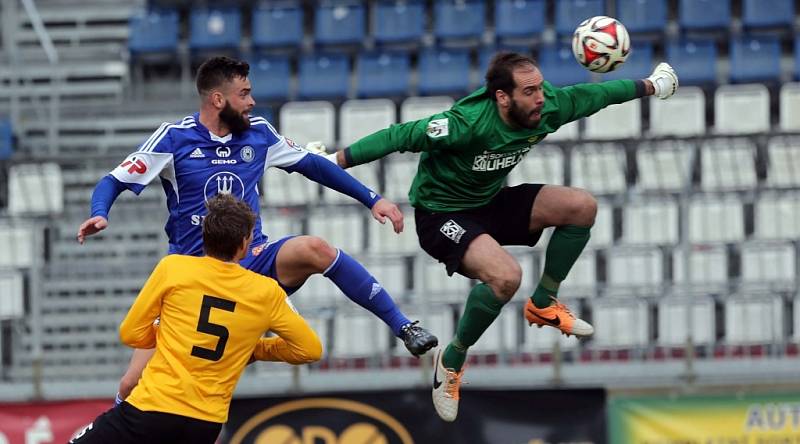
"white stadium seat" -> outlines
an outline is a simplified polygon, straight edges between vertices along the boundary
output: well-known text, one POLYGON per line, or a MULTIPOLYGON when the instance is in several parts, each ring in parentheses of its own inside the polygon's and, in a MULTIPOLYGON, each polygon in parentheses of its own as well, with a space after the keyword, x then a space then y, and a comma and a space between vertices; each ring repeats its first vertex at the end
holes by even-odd
POLYGON ((654 136, 692 136, 701 135, 706 132, 705 113, 705 97, 701 88, 682 85, 669 100, 662 100, 650 99, 650 133, 654 136))
MULTIPOLYGON (((689 254, 690 278, 690 285, 695 286, 702 284, 713 285, 724 285, 728 280, 728 265, 726 248, 722 245, 696 245, 691 247, 689 254)), ((684 254, 681 248, 677 248, 673 250, 673 281, 677 284, 686 284, 686 267, 684 258, 684 254)))
POLYGON ((800 239, 800 193, 783 193, 785 194, 765 195, 761 195, 755 206, 755 233, 758 238, 763 239, 784 239, 793 240, 800 239))
POLYGON ((715 337, 715 320, 713 299, 706 297, 693 297, 689 298, 670 296, 659 299, 658 307, 658 344, 668 346, 685 346, 691 324, 692 343, 701 345, 714 343, 715 337))
POLYGON ((55 163, 41 163, 37 164, 20 164, 11 166, 9 170, 8 189, 8 212, 13 215, 37 215, 58 214, 62 213, 64 205, 63 198, 63 192, 64 186, 59 165, 55 163))
POLYGON ((620 104, 612 105, 586 118, 585 138, 589 139, 606 140, 635 138, 641 136, 642 115, 641 110, 641 101, 637 100, 633 100, 620 104))
POLYGON ((557 131, 547 136, 546 139, 549 142, 569 140, 578 140, 580 137, 579 121, 573 121, 561 126, 557 131))
POLYGON ((540 183, 558 185, 564 185, 564 157, 563 152, 559 147, 544 145, 536 145, 532 150, 525 155, 522 162, 515 167, 508 176, 508 185, 513 186, 525 183, 540 183))
POLYGON ((452 98, 448 96, 432 96, 428 97, 411 97, 404 100, 401 106, 401 123, 423 119, 435 114, 442 112, 451 108, 454 102, 452 98))
POLYGON ((757 185, 755 161, 756 153, 756 146, 752 141, 742 138, 734 139, 714 139, 704 142, 701 147, 701 158, 702 168, 701 175, 702 189, 711 191, 751 189, 757 185))
POLYGON ((800 131, 800 83, 786 83, 781 87, 779 100, 780 102, 780 122, 779 126, 781 131, 794 132, 800 131))
POLYGON ((388 127, 397 122, 395 103, 387 99, 368 99, 366 100, 348 100, 343 103, 339 112, 339 147, 345 147, 374 132, 388 127))
POLYGON ((612 298, 601 299, 594 305, 593 318, 593 325, 595 329, 593 341, 596 346, 606 348, 625 348, 645 345, 649 343, 649 336, 648 307, 646 301, 633 298, 612 298))
POLYGON ((320 141, 328 147, 335 147, 336 140, 335 135, 335 110, 331 103, 323 101, 312 101, 310 102, 288 102, 280 109, 280 133, 284 136, 303 146, 313 141, 320 141))
POLYGON ((559 290, 559 294, 573 297, 594 296, 597 283, 597 275, 596 271, 597 265, 596 251, 589 249, 585 249, 581 254, 573 266, 566 278, 561 284, 559 290))
POLYGON ((308 217, 308 234, 320 237, 325 240, 334 247, 343 249, 350 254, 362 252, 364 243, 364 229, 365 217, 370 214, 367 210, 361 211, 356 210, 338 211, 329 209, 314 211, 308 217))
POLYGON ((742 263, 741 276, 743 283, 769 285, 771 289, 777 286, 792 289, 796 281, 796 252, 794 244, 789 242, 749 242, 741 245, 741 259, 742 263))
POLYGON ((714 104, 715 114, 715 131, 720 134, 747 134, 768 132, 770 128, 770 103, 769 92, 766 86, 762 84, 746 84, 744 85, 723 85, 718 87, 715 92, 714 104))
POLYGON ((618 287, 643 287, 656 287, 662 284, 664 275, 663 256, 659 248, 625 248, 617 248, 608 251, 608 285, 618 287))
POLYGON ((689 238, 692 243, 715 242, 732 242, 744 240, 744 220, 742 204, 735 198, 724 198, 718 199, 698 198, 691 201, 689 205, 689 238))
POLYGON ((659 201, 653 199, 629 204, 623 208, 623 242, 631 244, 675 244, 678 240, 678 228, 679 224, 678 213, 678 206, 676 202, 667 200, 659 201))
POLYGON ((408 194, 414 177, 417 171, 420 154, 407 152, 405 153, 395 153, 385 158, 385 187, 383 195, 394 202, 408 202, 409 199, 408 194))
POLYGON ((34 244, 34 233, 31 228, 18 226, 0 225, 0 245, 3 245, 0 249, 0 267, 15 267, 24 268, 29 267, 33 264, 34 244))
POLYGON ((728 344, 764 343, 776 341, 782 341, 785 337, 783 304, 781 299, 777 297, 769 297, 750 295, 731 297, 725 301, 725 339, 728 344))
POLYGON ((522 322, 522 312, 514 309, 518 305, 514 304, 510 304, 503 308, 498 316, 488 328, 481 336, 476 343, 469 348, 470 354, 494 354, 504 351, 515 351, 518 342, 517 337, 517 327, 518 323, 522 322))
POLYGON ((295 235, 301 232, 302 227, 301 220, 291 215, 283 214, 279 211, 269 207, 265 209, 262 207, 261 215, 262 231, 269 236, 269 241, 275 241, 288 235, 295 235))
POLYGON ((24 307, 24 292, 23 277, 20 272, 9 270, 0 270, 0 320, 18 318, 25 316, 24 307))
POLYGON ((571 186, 585 189, 592 193, 599 194, 611 194, 623 192, 626 188, 626 158, 625 153, 621 146, 613 144, 583 144, 572 152, 571 177, 571 186))
POLYGON ((270 168, 264 173, 263 198, 268 206, 314 205, 319 201, 319 191, 320 185, 299 173, 291 173, 275 168, 270 168))
MULTIPOLYGON (((614 241, 613 226, 613 209, 611 201, 598 200, 598 210, 595 219, 595 223, 592 227, 591 232, 591 236, 588 245, 592 247, 599 248, 611 245, 614 241)), ((537 246, 537 248, 546 246, 542 239, 537 246)))
POLYGON ((380 319, 370 313, 365 314, 359 313, 337 313, 334 322, 332 356, 339 358, 375 357, 386 352, 388 348, 391 331, 380 319))
MULTIPOLYGON (((379 183, 378 179, 379 165, 378 161, 360 165, 344 170, 349 174, 355 178, 364 185, 377 193, 379 192, 379 183)), ((358 204, 358 202, 349 196, 327 187, 322 187, 323 193, 323 198, 326 203, 343 203, 358 204)))
POLYGON ((378 282, 392 297, 398 303, 405 297, 408 292, 407 287, 407 280, 406 263, 403 257, 394 257, 390 258, 382 257, 358 256, 357 259, 378 282))
POLYGON ((422 277, 416 280, 415 292, 419 294, 425 299, 430 300, 460 302, 465 301, 472 287, 471 281, 467 278, 457 273, 448 276, 444 264, 440 263, 421 252, 416 259, 416 273, 422 277))
POLYGON ((690 170, 690 163, 693 147, 691 143, 683 141, 668 141, 666 142, 640 142, 636 154, 638 174, 638 184, 644 191, 662 191, 673 192, 683 190, 690 170))
POLYGON ((778 188, 789 187, 800 187, 800 137, 794 136, 778 136, 771 138, 767 146, 768 154, 767 185, 778 188))
POLYGON ((404 219, 404 230, 400 233, 395 233, 392 227, 391 222, 387 220, 386 224, 382 225, 371 219, 368 227, 369 237, 369 251, 381 254, 413 254, 421 250, 420 249, 417 238, 415 220, 413 212, 406 212, 404 219))

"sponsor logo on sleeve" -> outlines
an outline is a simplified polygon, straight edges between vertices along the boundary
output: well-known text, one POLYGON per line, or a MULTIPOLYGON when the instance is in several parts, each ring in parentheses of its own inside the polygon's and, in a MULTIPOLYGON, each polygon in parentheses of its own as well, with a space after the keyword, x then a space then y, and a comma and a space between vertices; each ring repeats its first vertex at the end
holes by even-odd
POLYGON ((448 136, 449 132, 448 119, 444 118, 442 119, 434 119, 429 122, 426 130, 426 134, 431 138, 439 138, 448 136))
POLYGON ((127 170, 128 174, 144 174, 147 170, 147 166, 144 160, 140 158, 134 156, 127 160, 122 163, 120 167, 127 170))

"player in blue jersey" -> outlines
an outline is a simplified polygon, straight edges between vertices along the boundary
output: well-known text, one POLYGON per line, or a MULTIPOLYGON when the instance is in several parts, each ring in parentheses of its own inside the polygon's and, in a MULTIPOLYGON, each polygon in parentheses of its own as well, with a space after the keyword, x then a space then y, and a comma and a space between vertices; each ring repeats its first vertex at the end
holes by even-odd
MULTIPOLYGON (((388 217, 397 233, 403 229, 402 214, 396 205, 367 188, 331 162, 296 145, 282 136, 263 118, 250 115, 255 103, 251 95, 248 63, 225 57, 214 57, 202 64, 198 70, 196 82, 201 101, 200 111, 173 124, 164 123, 133 153, 97 184, 92 197, 91 216, 79 228, 77 237, 79 242, 107 227, 110 207, 121 192, 128 190, 138 194, 156 177, 160 177, 166 197, 169 217, 165 227, 169 240, 169 253, 202 256, 202 221, 206 212, 205 201, 218 193, 231 194, 249 204, 257 215, 260 211, 258 186, 267 167, 277 167, 288 172, 297 172, 327 187, 348 195, 370 208, 374 218, 383 224, 388 217)), ((319 273, 328 278, 349 298, 382 319, 413 355, 418 356, 437 345, 437 338, 404 316, 390 296, 364 267, 344 252, 313 236, 293 236, 272 240, 262 233, 260 220, 256 221, 250 251, 241 264, 246 268, 275 279, 291 295, 312 275, 319 273)), ((128 370, 120 383, 120 396, 123 400, 138 381, 142 370, 152 354, 152 350, 136 350, 128 370)))

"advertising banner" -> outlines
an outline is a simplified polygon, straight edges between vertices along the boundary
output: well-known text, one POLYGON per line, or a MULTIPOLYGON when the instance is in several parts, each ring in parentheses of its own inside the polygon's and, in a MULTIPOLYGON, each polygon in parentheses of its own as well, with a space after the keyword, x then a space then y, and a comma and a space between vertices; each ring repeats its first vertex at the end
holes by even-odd
POLYGON ((453 444, 459 443, 484 444, 606 443, 605 415, 605 393, 603 389, 538 391, 526 390, 492 391, 463 390, 457 419, 453 424, 442 421, 434 411, 430 390, 412 390, 279 398, 240 399, 233 402, 229 418, 220 442, 232 444, 263 444, 270 443, 293 444, 453 444))
POLYGON ((727 396, 679 397, 674 399, 664 398, 613 398, 609 404, 610 441, 616 444, 722 444, 800 444, 800 393, 794 394, 727 396))
POLYGON ((22 403, 0 404, 0 444, 44 444, 57 443, 62 444, 68 442, 73 435, 82 430, 100 414, 110 408, 114 404, 112 399, 101 400, 52 402, 40 403, 22 403))

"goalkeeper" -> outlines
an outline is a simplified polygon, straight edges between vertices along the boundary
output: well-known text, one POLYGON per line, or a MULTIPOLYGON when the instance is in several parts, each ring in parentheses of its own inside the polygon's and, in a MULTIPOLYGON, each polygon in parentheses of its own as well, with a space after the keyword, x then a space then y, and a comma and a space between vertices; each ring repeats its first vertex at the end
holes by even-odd
POLYGON ((536 144, 565 124, 591 115, 608 106, 652 95, 664 100, 673 95, 678 87, 678 76, 667 63, 659 64, 651 76, 642 80, 619 80, 558 88, 545 81, 535 61, 517 53, 504 52, 496 55, 490 63, 486 76, 486 85, 458 102, 449 110, 424 119, 396 125, 369 135, 329 157, 345 168, 373 161, 393 152, 423 152, 409 193, 410 201, 415 208, 416 227, 420 244, 427 253, 445 264, 449 276, 455 272, 480 281, 469 294, 453 341, 435 357, 433 400, 437 411, 444 420, 453 421, 457 413, 460 381, 467 352, 494 320, 519 287, 522 274, 520 264, 501 246, 508 245, 535 245, 545 227, 556 227, 547 247, 544 270, 537 287, 525 304, 524 315, 529 323, 557 328, 565 334, 584 337, 593 334, 593 326, 575 316, 558 299, 559 286, 587 244, 597 211, 597 202, 589 192, 578 188, 530 183, 512 187, 503 187, 506 176, 536 144))

